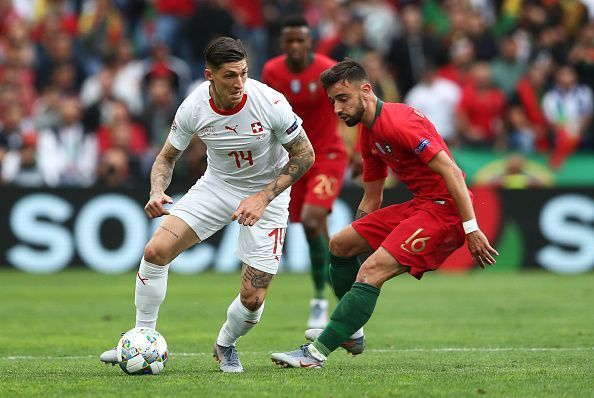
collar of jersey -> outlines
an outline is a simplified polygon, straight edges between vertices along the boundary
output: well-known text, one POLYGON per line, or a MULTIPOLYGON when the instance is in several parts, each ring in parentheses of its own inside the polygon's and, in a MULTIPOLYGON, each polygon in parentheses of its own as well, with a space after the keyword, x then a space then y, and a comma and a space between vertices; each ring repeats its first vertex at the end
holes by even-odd
POLYGON ((247 100, 247 94, 245 93, 244 92, 241 102, 234 107, 234 108, 227 110, 222 110, 216 107, 216 106, 212 97, 209 99, 209 103, 211 107, 212 110, 216 113, 220 115, 224 115, 226 116, 235 114, 239 112, 244 106, 247 100))
POLYGON ((377 101, 376 108, 374 118, 371 125, 371 127, 372 129, 375 122, 379 116, 381 112, 381 110, 383 106, 383 101, 378 98, 377 97, 377 101))

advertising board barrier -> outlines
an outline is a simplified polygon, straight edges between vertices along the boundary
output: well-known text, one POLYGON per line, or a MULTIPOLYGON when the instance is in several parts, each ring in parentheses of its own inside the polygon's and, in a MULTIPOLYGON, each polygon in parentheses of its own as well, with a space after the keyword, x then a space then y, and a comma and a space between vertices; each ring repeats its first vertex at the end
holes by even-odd
MULTIPOLYGON (((145 244, 162 219, 149 220, 142 211, 146 200, 145 190, 108 191, 89 189, 32 190, 3 188, 0 192, 0 267, 13 267, 26 272, 49 273, 80 265, 105 273, 118 273, 133 270, 138 266, 145 244)), ((480 227, 500 253, 495 270, 506 270, 524 268, 541 268, 558 273, 579 273, 592 271, 594 267, 594 188, 566 189, 497 190, 486 188, 475 188, 475 209, 480 227)), ((239 227, 237 223, 232 223, 205 241, 181 254, 172 264, 172 271, 180 273, 196 273, 208 270, 220 272, 232 272, 239 269, 241 261, 234 255, 239 227)), ((281 265, 281 272, 305 272, 310 265, 305 237, 301 225, 289 225, 281 265)), ((352 222, 363 191, 356 187, 347 187, 343 191, 332 212, 329 222, 330 235, 352 222)), ((462 247, 447 260, 441 271, 462 271, 476 267, 466 247, 462 247)), ((410 194, 406 190, 398 188, 384 191, 384 206, 410 199, 410 194)), ((174 195, 175 201, 183 192, 174 195)))

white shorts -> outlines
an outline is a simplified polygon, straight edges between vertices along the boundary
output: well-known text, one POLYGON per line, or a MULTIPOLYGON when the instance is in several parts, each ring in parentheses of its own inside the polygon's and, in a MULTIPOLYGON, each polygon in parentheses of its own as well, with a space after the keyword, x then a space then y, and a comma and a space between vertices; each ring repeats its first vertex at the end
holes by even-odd
MULTIPOLYGON (((170 214, 180 218, 190 226, 196 233, 199 239, 203 241, 225 226, 233 221, 231 217, 239 205, 240 201, 249 195, 215 179, 202 177, 170 210, 170 214)), ((288 188, 269 204, 260 220, 252 227, 240 225, 238 244, 235 254, 240 258, 242 262, 258 270, 272 274, 276 274, 281 258, 288 218, 288 208, 290 197, 288 188)))

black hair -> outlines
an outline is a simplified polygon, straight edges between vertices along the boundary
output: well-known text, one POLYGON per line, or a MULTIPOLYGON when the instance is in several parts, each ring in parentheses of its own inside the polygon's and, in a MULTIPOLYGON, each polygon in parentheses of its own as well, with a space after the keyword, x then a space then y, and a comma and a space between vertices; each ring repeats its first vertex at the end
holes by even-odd
POLYGON ((213 39, 209 42, 204 51, 205 60, 208 67, 215 69, 220 68, 224 63, 235 62, 247 59, 247 54, 240 40, 224 36, 213 39))
POLYGON ((309 25, 307 21, 303 15, 291 15, 285 18, 284 18, 281 24, 281 30, 285 28, 297 28, 304 27, 309 29, 309 25))
POLYGON ((346 60, 339 62, 330 68, 324 71, 320 76, 320 80, 323 86, 326 90, 337 83, 345 81, 350 82, 360 81, 361 82, 368 82, 368 77, 367 73, 361 64, 350 59, 346 59, 346 60))

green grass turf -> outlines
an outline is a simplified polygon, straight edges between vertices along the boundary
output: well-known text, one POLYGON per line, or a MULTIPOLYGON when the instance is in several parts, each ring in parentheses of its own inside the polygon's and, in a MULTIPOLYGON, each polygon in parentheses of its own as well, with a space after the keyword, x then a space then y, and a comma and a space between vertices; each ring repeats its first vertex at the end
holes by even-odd
POLYGON ((428 397, 432 396, 469 397, 581 397, 594 396, 594 273, 576 276, 560 276, 541 272, 507 273, 484 271, 452 275, 432 273, 419 282, 408 276, 400 276, 384 286, 374 315, 366 327, 368 350, 354 359, 340 349, 331 356, 322 370, 282 369, 274 366, 269 359, 270 352, 292 350, 300 345, 308 311, 311 284, 307 275, 280 274, 273 281, 262 322, 237 344, 246 371, 242 374, 221 374, 211 356, 212 344, 224 319, 227 306, 236 294, 239 284, 239 274, 226 275, 207 273, 192 276, 170 275, 168 296, 162 307, 158 328, 166 337, 172 355, 164 373, 157 376, 127 376, 119 368, 99 364, 98 355, 115 344, 120 332, 132 327, 134 274, 111 276, 80 269, 49 275, 29 275, 5 269, 0 272, 2 295, 0 303, 0 397, 23 396, 86 396, 253 397, 428 397))

